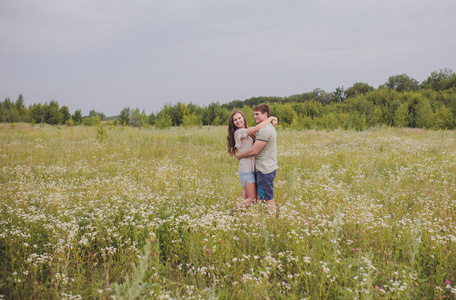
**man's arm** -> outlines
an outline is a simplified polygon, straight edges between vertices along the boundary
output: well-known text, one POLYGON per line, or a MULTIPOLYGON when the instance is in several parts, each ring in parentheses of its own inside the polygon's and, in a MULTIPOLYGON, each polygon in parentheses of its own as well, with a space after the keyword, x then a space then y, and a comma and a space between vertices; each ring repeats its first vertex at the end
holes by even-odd
POLYGON ((239 161, 242 158, 250 157, 256 155, 262 149, 263 149, 267 142, 265 141, 260 140, 256 140, 253 146, 254 147, 252 147, 244 152, 240 153, 236 153, 236 157, 239 161))

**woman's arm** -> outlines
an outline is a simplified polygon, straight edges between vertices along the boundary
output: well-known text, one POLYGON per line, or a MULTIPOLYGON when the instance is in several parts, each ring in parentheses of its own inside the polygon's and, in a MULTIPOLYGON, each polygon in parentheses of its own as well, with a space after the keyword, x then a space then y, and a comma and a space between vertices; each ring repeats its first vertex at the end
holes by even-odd
POLYGON ((260 129, 266 125, 272 122, 273 121, 277 121, 277 118, 273 116, 270 116, 269 118, 261 122, 254 127, 247 128, 247 135, 250 135, 257 132, 260 129))

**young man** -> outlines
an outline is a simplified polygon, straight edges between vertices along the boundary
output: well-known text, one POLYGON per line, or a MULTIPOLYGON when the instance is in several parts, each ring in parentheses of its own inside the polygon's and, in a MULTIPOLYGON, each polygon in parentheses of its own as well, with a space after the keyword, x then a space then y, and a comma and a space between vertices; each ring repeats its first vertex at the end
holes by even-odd
MULTIPOLYGON (((278 170, 277 159, 276 130, 272 124, 268 124, 262 128, 257 132, 255 143, 249 150, 236 154, 236 158, 239 159, 256 155, 256 177, 258 194, 259 200, 263 200, 268 203, 270 212, 275 215, 277 210, 273 194, 273 184, 277 168, 278 170)), ((270 110, 269 106, 263 103, 254 107, 254 118, 257 124, 268 118, 270 114, 270 110)))

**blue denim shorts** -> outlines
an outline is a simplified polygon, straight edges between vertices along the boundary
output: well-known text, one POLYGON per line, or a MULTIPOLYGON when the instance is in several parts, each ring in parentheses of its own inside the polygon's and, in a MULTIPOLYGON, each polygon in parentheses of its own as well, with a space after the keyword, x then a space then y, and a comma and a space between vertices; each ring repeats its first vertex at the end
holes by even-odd
POLYGON ((273 183, 276 175, 276 171, 266 174, 260 173, 262 172, 257 171, 256 173, 257 181, 257 188, 259 200, 266 200, 266 201, 275 199, 274 198, 273 191, 274 187, 273 183))
POLYGON ((241 181, 242 186, 245 187, 245 183, 247 180, 250 184, 255 183, 255 175, 252 171, 252 173, 246 173, 238 172, 239 176, 239 177, 241 181))

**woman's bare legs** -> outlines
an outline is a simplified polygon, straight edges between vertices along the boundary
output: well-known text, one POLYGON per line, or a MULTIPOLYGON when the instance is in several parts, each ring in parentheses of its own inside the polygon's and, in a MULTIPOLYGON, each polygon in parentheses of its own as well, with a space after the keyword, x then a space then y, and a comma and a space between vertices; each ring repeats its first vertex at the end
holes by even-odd
POLYGON ((256 203, 257 199, 256 183, 250 183, 247 181, 246 180, 245 184, 243 196, 244 196, 244 201, 240 204, 243 205, 245 207, 247 207, 251 205, 252 204, 256 203))

